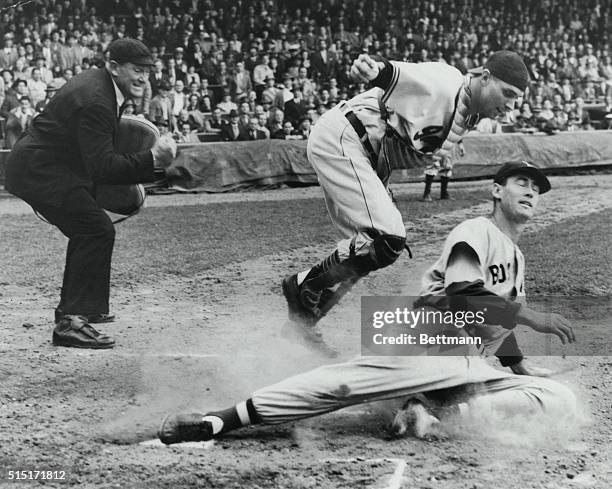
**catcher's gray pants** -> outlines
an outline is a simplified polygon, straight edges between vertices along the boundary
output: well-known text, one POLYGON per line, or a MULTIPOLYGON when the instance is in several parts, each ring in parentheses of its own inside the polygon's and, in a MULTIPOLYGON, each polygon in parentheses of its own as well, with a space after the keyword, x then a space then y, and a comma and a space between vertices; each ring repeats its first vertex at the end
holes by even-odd
POLYGON ((471 402, 474 408, 485 408, 496 412, 503 411, 509 414, 526 414, 541 409, 562 415, 570 414, 575 411, 575 396, 566 386, 549 379, 516 375, 495 369, 479 357, 426 357, 420 356, 390 357, 360 357, 344 363, 323 366, 256 391, 252 397, 253 404, 263 423, 272 424, 287 422, 322 414, 360 403, 404 397, 435 390, 474 384, 476 393, 471 402))
POLYGON ((308 141, 307 149, 308 159, 315 170, 324 193, 329 214, 333 222, 347 239, 339 242, 337 247, 341 260, 349 258, 352 243, 357 254, 367 254, 373 237, 365 231, 373 229, 381 233, 397 236, 406 236, 406 232, 400 212, 393 203, 386 188, 378 177, 356 132, 338 107, 334 107, 323 115, 314 127, 308 141))

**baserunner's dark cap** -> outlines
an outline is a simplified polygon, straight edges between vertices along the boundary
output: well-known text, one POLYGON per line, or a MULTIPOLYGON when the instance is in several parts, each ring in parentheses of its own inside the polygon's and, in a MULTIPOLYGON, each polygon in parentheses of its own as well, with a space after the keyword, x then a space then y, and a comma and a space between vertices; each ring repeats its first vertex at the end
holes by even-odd
POLYGON ((154 66, 154 60, 149 49, 145 44, 138 40, 130 38, 123 38, 114 41, 110 44, 108 49, 109 53, 109 59, 118 63, 121 64, 129 62, 141 66, 154 66))
POLYGON ((503 184, 504 180, 512 175, 521 174, 525 174, 531 177, 535 181, 539 188, 539 194, 543 194, 547 192, 551 189, 551 185, 548 179, 541 170, 531 163, 523 160, 521 161, 507 162, 502 165, 494 177, 494 183, 503 184))

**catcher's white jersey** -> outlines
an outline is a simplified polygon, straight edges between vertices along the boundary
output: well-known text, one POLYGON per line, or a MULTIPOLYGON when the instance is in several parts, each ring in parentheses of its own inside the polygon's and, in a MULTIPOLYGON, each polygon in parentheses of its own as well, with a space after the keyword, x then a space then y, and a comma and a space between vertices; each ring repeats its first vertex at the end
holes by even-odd
POLYGON ((463 222, 453 229, 447 238, 441 255, 434 265, 427 271, 423 278, 421 295, 445 295, 444 290, 453 282, 483 280, 485 288, 499 296, 512 300, 525 295, 524 284, 524 276, 525 264, 524 257, 518 246, 487 217, 478 217, 463 222), (464 242, 468 244, 478 256, 480 264, 479 276, 467 276, 459 271, 454 271, 450 275, 447 270, 447 264, 451 253, 456 244, 464 242))
POLYGON ((391 84, 385 92, 379 88, 374 88, 356 96, 350 100, 349 104, 366 129, 374 148, 377 152, 385 127, 381 117, 379 100, 384 104, 389 114, 389 124, 405 139, 410 141, 415 149, 423 153, 431 153, 442 145, 452 122, 457 102, 457 98, 464 81, 464 77, 459 70, 446 64, 437 62, 415 63, 398 62, 392 61, 393 71, 391 84))

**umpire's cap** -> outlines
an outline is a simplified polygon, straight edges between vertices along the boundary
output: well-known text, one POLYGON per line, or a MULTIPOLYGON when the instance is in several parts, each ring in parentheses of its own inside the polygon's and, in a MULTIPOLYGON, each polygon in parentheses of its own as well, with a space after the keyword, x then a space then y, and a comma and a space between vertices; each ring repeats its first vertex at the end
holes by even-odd
POLYGON ((521 56, 512 51, 502 50, 494 53, 490 56, 483 67, 476 68, 469 71, 475 73, 481 73, 485 69, 489 71, 495 77, 523 91, 527 88, 530 78, 528 70, 521 56))
POLYGON ((551 185, 547 177, 543 174, 541 170, 531 163, 523 160, 521 161, 507 162, 502 165, 494 177, 494 182, 502 185, 506 178, 516 174, 525 174, 531 177, 535 181, 539 188, 539 194, 543 194, 547 192, 551 189, 551 185))
POLYGON ((114 41, 110 44, 108 49, 109 53, 109 59, 118 63, 121 64, 129 62, 141 66, 154 66, 154 61, 149 49, 145 44, 138 40, 130 38, 123 38, 114 41))

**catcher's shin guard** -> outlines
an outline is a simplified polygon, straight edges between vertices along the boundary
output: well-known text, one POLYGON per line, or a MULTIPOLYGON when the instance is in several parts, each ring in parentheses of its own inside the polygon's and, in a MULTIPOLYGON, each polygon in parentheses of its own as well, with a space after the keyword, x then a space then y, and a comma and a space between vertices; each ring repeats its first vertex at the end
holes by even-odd
POLYGON ((361 278, 373 271, 390 265, 396 261, 406 246, 406 237, 384 234, 379 234, 373 239, 368 253, 364 255, 353 255, 345 260, 340 260, 337 250, 319 264, 313 267, 299 286, 299 293, 300 301, 304 308, 310 310, 315 317, 321 317, 361 278), (336 291, 332 291, 338 284, 342 284, 336 291))

